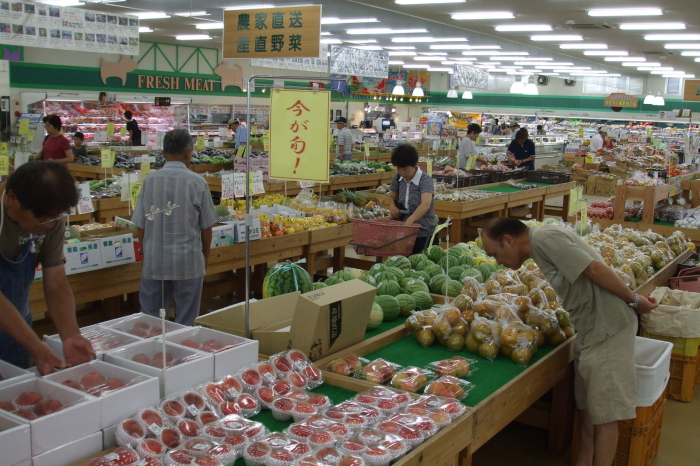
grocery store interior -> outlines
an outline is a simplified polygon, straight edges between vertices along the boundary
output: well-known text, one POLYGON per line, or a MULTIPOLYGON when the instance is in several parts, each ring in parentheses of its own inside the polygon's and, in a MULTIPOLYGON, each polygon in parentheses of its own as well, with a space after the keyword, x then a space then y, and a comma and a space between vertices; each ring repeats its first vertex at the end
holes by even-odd
POLYGON ((597 283, 639 327, 634 342, 635 418, 616 420, 618 439, 609 463, 618 466, 700 465, 697 431, 700 409, 700 255, 700 14, 691 2, 676 0, 529 0, 316 0, 311 3, 288 0, 0 0, 0 187, 2 191, 0 314, 19 313, 33 330, 28 337, 20 318, 0 318, 0 466, 208 465, 213 466, 451 466, 584 464, 575 391, 575 347, 602 323, 597 305, 572 307, 559 270, 548 273, 535 251, 511 270, 482 231, 497 218, 516 218, 533 231, 557 231, 571 240, 571 258, 583 251, 612 270, 621 294, 597 283), (54 196, 26 174, 36 159, 52 161, 75 180, 78 201, 60 212, 41 211, 54 196), (4 182, 22 178, 44 197, 29 208, 4 182), (169 153, 180 142, 171 130, 186 130, 193 152, 169 153), (632 314, 640 302, 659 304, 649 313, 632 314), (28 279, 16 266, 30 261, 28 279))

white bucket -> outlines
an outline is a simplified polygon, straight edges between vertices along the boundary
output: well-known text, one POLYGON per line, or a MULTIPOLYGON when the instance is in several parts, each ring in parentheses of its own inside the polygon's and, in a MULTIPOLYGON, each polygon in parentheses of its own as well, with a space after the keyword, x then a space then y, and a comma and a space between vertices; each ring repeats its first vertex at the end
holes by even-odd
POLYGON ((663 392, 670 376, 670 363, 673 344, 668 342, 640 337, 636 337, 635 346, 635 362, 637 387, 636 402, 636 407, 647 407, 653 405, 659 398, 663 392))

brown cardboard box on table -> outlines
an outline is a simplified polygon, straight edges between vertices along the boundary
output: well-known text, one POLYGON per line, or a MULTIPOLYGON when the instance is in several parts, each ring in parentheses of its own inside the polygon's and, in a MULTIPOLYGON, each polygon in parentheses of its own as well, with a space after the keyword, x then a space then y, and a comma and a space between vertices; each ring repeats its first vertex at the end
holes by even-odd
MULTIPOLYGON (((363 340, 377 288, 360 280, 353 280, 303 294, 296 292, 268 298, 250 303, 250 328, 253 339, 260 341, 260 353, 270 355, 289 349, 294 348, 304 352, 314 361, 353 345, 363 340)), ((196 318, 195 324, 240 336, 245 336, 245 308, 242 303, 196 318)))

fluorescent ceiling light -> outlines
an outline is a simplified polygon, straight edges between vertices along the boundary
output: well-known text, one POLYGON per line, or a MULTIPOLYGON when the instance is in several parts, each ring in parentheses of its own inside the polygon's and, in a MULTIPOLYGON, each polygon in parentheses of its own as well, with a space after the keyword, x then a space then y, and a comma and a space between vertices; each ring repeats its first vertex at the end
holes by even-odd
POLYGON ((207 23, 203 23, 195 25, 195 28, 201 30, 223 29, 225 23, 221 22, 209 22, 207 23))
POLYGON ((523 66, 507 65, 509 66, 503 65, 499 66, 500 69, 506 69, 504 70, 515 69, 521 69, 522 67, 523 66))
POLYGON ((390 56, 415 56, 416 54, 416 52, 410 51, 389 51, 388 54, 390 56))
MULTIPOLYGON (((674 72, 674 70, 662 70, 661 68, 657 68, 651 71, 650 70, 650 74, 657 75, 669 74, 674 72)), ((678 73, 685 74, 685 72, 675 72, 678 73)))
POLYGON ((681 78, 690 79, 695 78, 695 75, 691 74, 685 74, 685 73, 680 75, 676 74, 668 74, 662 75, 662 77, 667 78, 681 78))
POLYGON ((494 56, 493 59, 503 60, 508 61, 517 61, 538 62, 551 61, 554 59, 547 57, 540 58, 530 57, 514 57, 498 56, 494 56))
POLYGON ((469 40, 466 38, 444 38, 422 37, 399 37, 397 38, 392 38, 391 41, 395 43, 400 43, 423 42, 466 42, 469 40))
POLYGON ((225 7, 224 10, 236 10, 257 9, 262 9, 275 8, 275 5, 271 4, 246 4, 248 5, 233 6, 229 7, 225 7))
POLYGON ((444 59, 444 57, 439 57, 421 56, 416 56, 412 58, 415 60, 434 61, 443 61, 444 59))
POLYGON ((458 63, 454 61, 453 61, 442 61, 441 64, 444 65, 454 65, 458 63))
POLYGON ((539 66, 551 68, 554 67, 568 66, 572 66, 574 64, 570 62, 553 63, 549 62, 535 62, 521 61, 517 61, 514 65, 531 66, 539 66))
POLYGON ((451 68, 435 67, 430 67, 429 66, 428 71, 439 72, 444 72, 453 73, 455 69, 451 68))
POLYGON ((680 53, 682 56, 693 57, 700 57, 700 51, 684 51, 680 53))
POLYGON ((334 35, 330 32, 321 32, 321 36, 329 36, 334 35))
POLYGON ((341 44, 344 42, 343 41, 339 39, 330 38, 326 38, 324 39, 320 39, 320 43, 323 44, 341 44))
POLYGON ((494 68, 490 68, 486 70, 491 73, 505 73, 509 70, 503 69, 494 68))
POLYGON ((569 67, 569 69, 574 70, 591 70, 591 67, 575 66, 573 67, 569 67))
POLYGON ((604 49, 608 49, 608 45, 600 43, 592 43, 594 44, 588 43, 582 44, 570 43, 566 43, 559 46, 561 49, 574 50, 593 50, 598 49, 602 50, 604 49))
POLYGON ((159 19, 170 18, 170 16, 163 12, 139 12, 135 13, 129 13, 129 14, 137 16, 140 20, 155 19, 159 19))
POLYGON ((668 43, 670 44, 665 44, 664 48, 674 50, 695 50, 700 49, 700 43, 687 44, 679 43, 668 43))
POLYGON ((77 6, 81 6, 85 5, 85 3, 78 0, 48 0, 46 1, 41 1, 41 4, 42 3, 54 6, 64 7, 77 6))
POLYGON ((357 44, 359 45, 372 43, 376 43, 378 42, 374 39, 368 39, 364 40, 346 40, 345 42, 353 44, 357 44))
POLYGON ((405 63, 403 61, 397 60, 389 60, 388 63, 390 65, 404 65, 405 63))
POLYGON ((553 30, 552 26, 543 24, 530 24, 528 25, 501 25, 495 26, 495 30, 501 32, 524 32, 545 31, 549 31, 553 30))
POLYGON ((591 72, 579 71, 572 71, 569 76, 604 76, 607 74, 603 72, 595 72, 589 71, 591 72))
POLYGON ((506 11, 477 11, 473 12, 469 12, 455 13, 450 16, 454 20, 480 20, 503 19, 512 19, 515 17, 512 12, 506 11))
POLYGON ((596 17, 615 16, 659 16, 663 14, 663 11, 659 8, 603 8, 599 9, 594 9, 588 10, 588 15, 596 17))
POLYGON ((547 76, 559 76, 559 73, 553 72, 542 72, 544 73, 540 73, 540 75, 547 76))
POLYGON ((425 33, 429 32, 425 29, 401 29, 379 28, 364 28, 360 29, 349 29, 345 31, 351 35, 361 35, 384 34, 393 34, 416 33, 425 33))
POLYGON ((188 35, 178 35, 174 37, 178 40, 184 41, 193 40, 207 40, 212 39, 209 35, 205 34, 192 34, 188 35))
POLYGON ((419 55, 434 56, 445 56, 449 54, 442 52, 441 52, 419 52, 419 55))
POLYGON ((206 11, 202 10, 198 11, 184 12, 178 12, 174 13, 175 16, 188 17, 205 16, 209 16, 209 15, 206 11))
POLYGON ((657 23, 621 23, 618 27, 622 30, 679 30, 686 29, 686 25, 684 23, 674 22, 659 22, 657 23))
POLYGON ((582 41, 583 37, 580 35, 570 35, 564 34, 566 35, 534 35, 529 38, 534 41, 582 41))
POLYGON ((459 44, 448 44, 446 45, 431 45, 430 48, 432 50, 500 50, 502 47, 494 45, 484 46, 474 46, 459 44))
POLYGON ((641 66, 637 68, 637 70, 642 71, 672 71, 675 69, 672 67, 653 67, 641 66))
POLYGON ((493 61, 491 62, 477 62, 477 64, 480 64, 492 66, 497 65, 501 65, 501 62, 499 61, 493 61))
POLYGON ((426 69, 430 68, 430 65, 426 64, 406 64, 404 67, 404 68, 409 69, 426 69))
POLYGON ((380 22, 377 18, 348 18, 326 17, 321 18, 321 24, 334 24, 357 23, 373 23, 380 22))
POLYGON ((611 62, 645 62, 647 58, 641 57, 606 57, 605 56, 604 61, 611 62))
POLYGON ((592 50, 594 51, 584 51, 584 55, 589 56, 627 56, 630 54, 626 51, 598 51, 592 50))
POLYGON ((639 68, 650 67, 660 67, 662 63, 656 62, 648 62, 640 63, 634 62, 631 62, 627 63, 622 63, 622 66, 631 66, 639 68))
POLYGON ((675 40, 682 41, 696 41, 700 40, 700 34, 651 34, 645 36, 644 39, 648 41, 671 41, 675 40))
POLYGON ((394 50, 415 50, 415 46, 386 46, 385 49, 394 50))
POLYGON ((527 52, 508 52, 486 51, 476 51, 470 50, 468 51, 463 51, 461 55, 480 56, 498 56, 500 60, 501 56, 505 57, 516 56, 527 56, 530 54, 527 52))
POLYGON ((139 33, 146 33, 153 32, 153 29, 146 27, 140 26, 139 29, 139 33))
POLYGON ((395 0, 395 3, 401 5, 413 5, 434 4, 458 3, 465 3, 467 0, 395 0))

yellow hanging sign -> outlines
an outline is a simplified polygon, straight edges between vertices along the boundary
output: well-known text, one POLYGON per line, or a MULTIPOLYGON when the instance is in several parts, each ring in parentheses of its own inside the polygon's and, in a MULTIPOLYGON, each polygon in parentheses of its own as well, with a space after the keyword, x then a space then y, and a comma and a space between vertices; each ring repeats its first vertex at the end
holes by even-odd
POLYGON ((108 149, 102 149, 101 152, 101 168, 111 168, 114 166, 115 158, 115 154, 112 150, 108 149))
POLYGON ((262 137, 264 149, 265 152, 269 152, 270 148, 270 135, 268 130, 264 130, 262 137))
POLYGON ((198 135, 196 144, 197 148, 204 148, 205 143, 204 142, 204 138, 203 136, 199 136, 198 135))
POLYGON ((9 175, 9 156, 5 155, 0 155, 0 176, 5 175, 9 175))
POLYGON ((146 176, 150 173, 151 169, 151 166, 149 162, 145 162, 140 164, 140 180, 144 180, 146 176))
POLYGON ((29 143, 33 142, 34 138, 34 132, 29 132, 27 135, 27 140, 29 143))
POLYGON ((312 181, 326 184, 329 180, 328 146, 329 148, 328 118, 330 107, 330 91, 320 91, 280 90, 272 93, 271 98, 270 123, 270 152, 276 155, 270 158, 270 178, 297 181, 312 181))
POLYGON ((0 154, 7 154, 8 152, 7 142, 4 142, 0 143, 0 154))
POLYGON ((428 160, 426 164, 426 168, 428 176, 432 176, 433 170, 433 164, 432 160, 428 160))
POLYGON ((106 130, 107 134, 107 137, 113 137, 115 132, 115 129, 114 122, 109 122, 108 121, 106 130))
POLYGON ((29 134, 29 120, 25 118, 19 121, 19 135, 24 135, 29 134))
POLYGON ((125 126, 122 126, 120 129, 120 136, 122 137, 126 137, 127 135, 127 130, 125 126))
POLYGON ((369 158, 370 154, 370 147, 369 142, 365 142, 364 146, 364 150, 365 158, 369 158))
POLYGON ((477 160, 477 156, 476 155, 472 155, 467 158, 466 166, 466 170, 471 170, 473 169, 475 165, 477 160))
POLYGON ((131 188, 131 206, 132 210, 136 208, 136 206, 142 187, 142 182, 138 182, 132 183, 131 188))
POLYGON ((581 212, 581 224, 586 226, 587 222, 587 204, 585 201, 581 201, 581 208, 580 206, 581 212))

